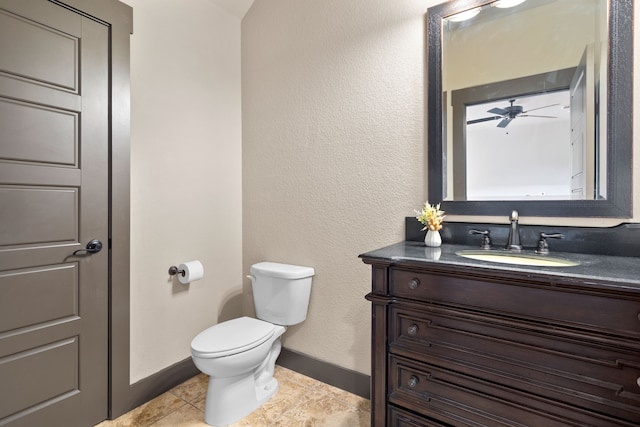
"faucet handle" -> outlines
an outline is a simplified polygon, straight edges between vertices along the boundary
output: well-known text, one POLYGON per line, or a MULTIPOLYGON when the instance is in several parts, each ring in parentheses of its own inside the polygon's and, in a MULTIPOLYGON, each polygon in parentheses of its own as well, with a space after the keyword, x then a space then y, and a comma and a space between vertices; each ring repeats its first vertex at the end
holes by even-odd
POLYGON ((546 239, 551 238, 564 239, 565 235, 561 233, 553 233, 549 234, 544 232, 540 232, 540 239, 537 246, 535 253, 545 255, 549 253, 549 247, 546 239))
POLYGON ((483 236, 481 245, 481 249, 486 250, 492 249, 492 245, 490 237, 490 231, 488 230, 482 230, 484 231, 476 230, 473 229, 468 231, 470 235, 474 235, 478 234, 483 236))

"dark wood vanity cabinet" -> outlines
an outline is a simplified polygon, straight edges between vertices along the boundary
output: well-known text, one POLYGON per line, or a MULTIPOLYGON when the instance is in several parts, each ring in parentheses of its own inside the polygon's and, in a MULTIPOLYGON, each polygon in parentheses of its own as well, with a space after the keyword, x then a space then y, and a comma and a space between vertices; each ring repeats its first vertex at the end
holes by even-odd
POLYGON ((373 290, 366 298, 372 302, 372 426, 640 426, 640 294, 638 290, 597 281, 586 282, 562 276, 538 274, 532 275, 497 269, 460 267, 435 263, 408 263, 363 257, 365 262, 372 265, 373 290))

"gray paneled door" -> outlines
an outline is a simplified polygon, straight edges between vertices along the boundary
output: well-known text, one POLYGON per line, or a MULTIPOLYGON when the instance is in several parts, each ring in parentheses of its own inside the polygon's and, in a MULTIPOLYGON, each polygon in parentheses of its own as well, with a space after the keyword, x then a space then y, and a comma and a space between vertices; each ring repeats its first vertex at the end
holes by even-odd
POLYGON ((107 417, 108 399, 108 190, 109 27, 45 0, 0 0, 0 426, 22 427, 47 426, 91 426, 107 417), (106 248, 94 254, 73 254, 94 239, 102 241, 106 248))

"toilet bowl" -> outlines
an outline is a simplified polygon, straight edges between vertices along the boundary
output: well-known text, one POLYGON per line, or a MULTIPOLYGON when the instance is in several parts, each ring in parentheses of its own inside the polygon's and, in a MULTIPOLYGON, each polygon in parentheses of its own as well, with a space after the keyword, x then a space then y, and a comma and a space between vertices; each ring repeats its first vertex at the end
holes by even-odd
POLYGON ((284 327, 248 317, 241 317, 211 327, 196 336, 191 345, 193 361, 198 369, 210 376, 206 399, 205 420, 209 425, 220 426, 230 424, 242 418, 259 407, 277 392, 278 385, 273 376, 274 367, 281 348, 280 337, 285 331, 284 327))
POLYGON ((205 423, 215 426, 224 426, 240 420, 258 408, 277 392, 278 384, 273 375, 276 360, 281 350, 280 338, 288 325, 299 323, 305 319, 309 300, 313 268, 266 262, 251 266, 251 279, 254 292, 254 301, 258 319, 245 316, 217 324, 204 330, 193 339, 191 345, 191 354, 196 367, 210 377, 205 404, 205 423))

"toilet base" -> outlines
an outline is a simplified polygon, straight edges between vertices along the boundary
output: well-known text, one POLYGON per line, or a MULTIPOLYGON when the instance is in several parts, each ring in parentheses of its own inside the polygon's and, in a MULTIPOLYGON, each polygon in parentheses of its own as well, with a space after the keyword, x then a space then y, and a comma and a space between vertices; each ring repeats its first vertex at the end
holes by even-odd
POLYGON ((216 378, 210 375, 205 405, 205 423, 217 427, 225 426, 237 422, 257 409, 270 399, 278 391, 279 387, 277 380, 273 377, 275 362, 281 351, 281 343, 279 337, 273 344, 268 356, 259 367, 245 374, 237 376, 224 378, 216 378))
POLYGON ((267 385, 257 389, 252 378, 241 377, 239 378, 229 378, 224 380, 225 384, 212 384, 211 378, 206 398, 205 415, 205 422, 210 425, 218 427, 224 426, 235 423, 248 415, 257 409, 270 399, 278 390, 279 386, 277 381, 274 377, 267 385), (223 393, 219 393, 220 386, 225 388, 223 393), (256 398, 246 398, 252 395, 256 398))

